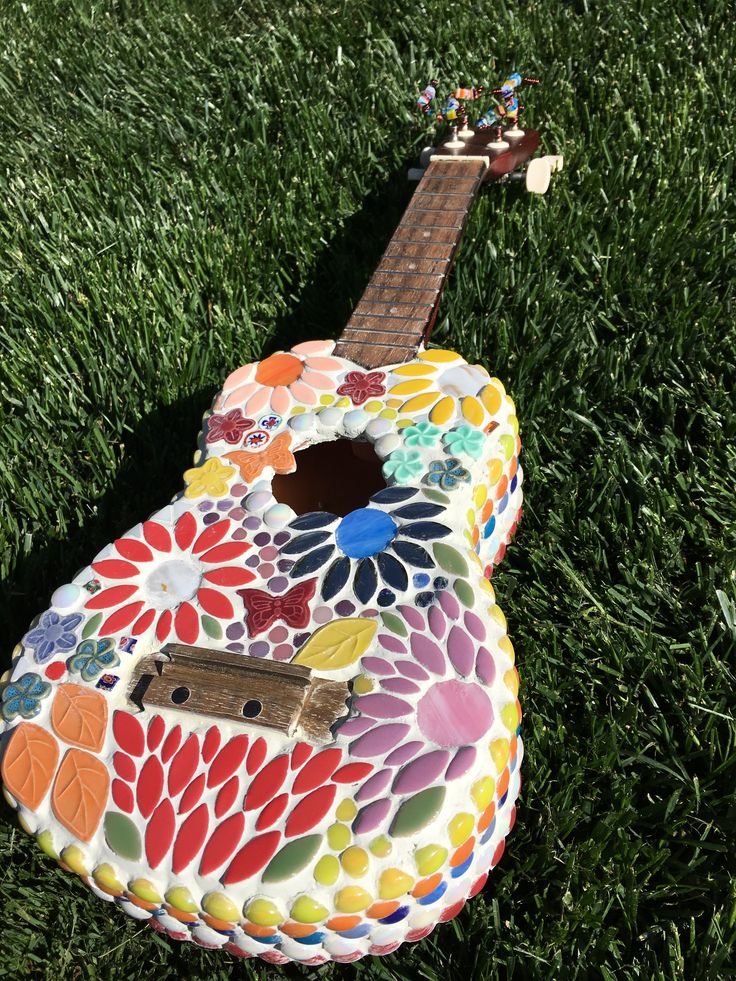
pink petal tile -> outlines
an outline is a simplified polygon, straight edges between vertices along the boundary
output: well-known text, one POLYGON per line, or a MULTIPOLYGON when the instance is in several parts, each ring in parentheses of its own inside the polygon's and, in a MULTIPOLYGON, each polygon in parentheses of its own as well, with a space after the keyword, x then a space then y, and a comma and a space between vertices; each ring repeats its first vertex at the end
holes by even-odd
POLYGON ((230 390, 253 380, 257 367, 257 363, 250 363, 240 367, 231 373, 226 379, 223 386, 224 391, 230 390))
POLYGON ((336 372, 344 370, 346 366, 346 362, 341 359, 326 357, 310 357, 306 359, 306 365, 310 370, 321 371, 327 371, 336 372))
POLYGON ((283 386, 278 386, 273 392, 271 399, 271 407, 274 412, 280 415, 284 415, 288 410, 291 404, 291 395, 287 387, 283 386))
POLYGON ((335 346, 335 341, 329 340, 311 340, 313 341, 302 342, 298 344, 291 349, 293 353, 305 356, 318 355, 327 355, 331 353, 335 346))
POLYGON ((317 395, 313 389, 302 381, 295 381, 290 387, 292 395, 296 400, 304 404, 313 405, 317 403, 317 395))
POLYGON ((259 414, 269 403, 270 398, 272 394, 272 389, 259 386, 257 391, 249 399, 244 408, 245 413, 250 416, 259 414))
POLYGON ((323 374, 312 371, 305 371, 302 376, 302 381, 307 384, 316 389, 329 391, 335 389, 335 380, 323 374))
POLYGON ((248 383, 228 393, 224 393, 222 404, 219 408, 230 407, 236 406, 243 402, 258 390, 259 386, 255 383, 248 383))

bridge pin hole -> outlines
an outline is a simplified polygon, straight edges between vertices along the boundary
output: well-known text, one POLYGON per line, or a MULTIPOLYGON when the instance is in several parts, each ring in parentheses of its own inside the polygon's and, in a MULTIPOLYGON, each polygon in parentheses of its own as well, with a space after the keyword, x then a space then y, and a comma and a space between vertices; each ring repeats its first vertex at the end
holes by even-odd
POLYGON ((249 719, 256 718, 261 714, 263 707, 262 703, 257 699, 250 699, 243 705, 242 712, 243 717, 249 719))
POLYGON ((174 704, 179 705, 184 704, 189 699, 191 692, 189 688, 182 686, 175 688, 171 695, 171 700, 174 704))

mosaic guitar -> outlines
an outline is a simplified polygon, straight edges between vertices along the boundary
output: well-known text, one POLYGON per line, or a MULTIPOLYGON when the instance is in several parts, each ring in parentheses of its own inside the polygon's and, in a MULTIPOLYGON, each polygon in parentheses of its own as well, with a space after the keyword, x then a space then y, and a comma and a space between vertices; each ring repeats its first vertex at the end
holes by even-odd
MULTIPOLYGON (((470 208, 483 181, 514 178, 539 145, 538 133, 519 129, 515 89, 526 80, 514 74, 500 90, 506 109, 488 109, 476 131, 468 128, 463 100, 482 96, 480 88, 456 90, 438 115, 464 126, 438 152, 425 152, 418 188, 339 341, 309 342, 233 371, 204 420, 194 464, 184 475, 185 489, 173 502, 111 543, 69 584, 60 587, 20 644, 1 694, 4 790, 21 823, 47 854, 81 878, 94 893, 170 937, 274 963, 352 961, 368 954, 386 954, 455 916, 483 886, 513 826, 522 754, 517 674, 505 619, 488 580, 515 530, 522 499, 517 417, 501 382, 453 352, 424 347, 470 208)), ((561 158, 532 160, 525 174, 530 190, 544 191, 561 158)), ((418 102, 431 115, 436 88, 428 86, 418 102)))

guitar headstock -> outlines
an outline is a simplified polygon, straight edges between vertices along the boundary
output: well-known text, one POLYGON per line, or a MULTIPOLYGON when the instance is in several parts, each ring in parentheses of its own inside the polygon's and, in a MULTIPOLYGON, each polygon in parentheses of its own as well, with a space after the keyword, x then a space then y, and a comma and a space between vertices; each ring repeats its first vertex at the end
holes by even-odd
POLYGON ((417 106, 425 118, 440 123, 449 124, 449 138, 439 145, 425 147, 420 158, 420 166, 409 171, 409 180, 420 180, 431 158, 485 157, 488 163, 483 180, 525 180, 527 191, 544 194, 549 186, 551 174, 562 169, 563 156, 547 156, 531 159, 540 144, 540 130, 520 128, 518 119, 525 108, 519 101, 516 91, 524 85, 536 86, 540 81, 513 71, 499 87, 490 90, 487 99, 491 104, 472 126, 467 103, 481 100, 487 90, 482 86, 457 87, 444 99, 438 99, 438 81, 433 79, 424 89, 417 100, 417 106))

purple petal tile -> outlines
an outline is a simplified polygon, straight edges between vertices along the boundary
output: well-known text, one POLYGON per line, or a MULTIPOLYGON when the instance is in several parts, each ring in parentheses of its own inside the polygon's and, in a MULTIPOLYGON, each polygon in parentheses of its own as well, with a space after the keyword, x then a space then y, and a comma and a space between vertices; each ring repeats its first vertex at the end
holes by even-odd
POLYGON ((438 606, 432 606, 429 611, 428 618, 429 627, 433 635, 440 641, 444 636, 446 629, 446 621, 438 606))
POLYGON ((382 793, 391 781, 394 771, 389 769, 385 769, 371 776, 359 789, 354 798, 360 802, 372 799, 382 793))
POLYGON ((373 831, 381 825, 390 812, 394 803, 390 798, 382 798, 367 805, 361 809, 352 824, 352 828, 355 833, 368 833, 373 831))
POLYGON ((450 753, 442 750, 436 750, 419 757, 402 768, 394 781, 392 788, 393 792, 399 794, 413 794, 431 785, 446 768, 450 753))
POLYGON ((474 763, 478 752, 474 746, 464 746, 459 749, 450 763, 446 772, 445 777, 448 781, 456 779, 462 776, 470 770, 474 763))
POLYGON ((408 695, 415 694, 421 691, 419 686, 412 681, 405 678, 387 678, 380 682, 382 688, 387 691, 395 694, 408 695))
POLYGON ((346 720, 339 728, 339 734, 351 737, 361 735, 373 727, 375 721, 369 718, 357 717, 346 720))
POLYGON ((407 653, 407 647, 400 639, 394 636, 385 634, 382 634, 377 637, 378 642, 383 649, 390 651, 394 653, 405 654, 407 653))
POLYGON ((458 620, 460 613, 460 607, 458 602, 453 595, 446 590, 443 590, 439 595, 439 603, 446 615, 452 620, 458 620))
POLYGON ((412 679, 421 681, 428 679, 429 675, 420 665, 413 661, 405 660, 398 660, 395 664, 396 669, 405 676, 412 679))
POLYGON ((377 719, 392 719, 399 718, 413 711, 412 706, 407 702, 392 695, 380 693, 362 695, 356 699, 354 704, 356 709, 363 715, 377 719))
POLYGON ((403 744, 397 748, 387 756, 384 762, 388 766, 398 766, 402 765, 415 756, 417 753, 426 748, 426 742, 414 740, 403 744))
POLYGON ((476 659, 476 672, 478 676, 485 684, 490 685, 494 682, 496 670, 495 666, 495 662, 491 654, 484 646, 479 647, 476 659))
POLYGON ((416 659, 420 663, 429 670, 436 674, 441 675, 445 674, 445 658, 441 650, 436 643, 426 636, 415 633, 413 633, 410 640, 412 653, 416 659))
POLYGON ((409 734, 410 726, 405 724, 395 723, 377 727, 359 737, 350 747, 350 755, 359 758, 369 758, 381 755, 391 750, 409 734))
POLYGON ((447 642, 447 648, 450 659, 457 672, 466 677, 470 674, 473 668, 475 657, 475 648, 471 637, 460 626, 453 626, 449 634, 447 642))
POLYGON ((421 630, 425 628, 425 624, 424 619, 420 613, 413 607, 402 605, 397 608, 407 623, 413 628, 417 630, 421 630))
POLYGON ((481 619, 474 613, 467 611, 464 615, 464 620, 465 626, 470 634, 477 640, 482 641, 485 639, 486 633, 485 627, 481 619))
POLYGON ((386 660, 378 657, 369 656, 362 659, 361 664, 362 669, 373 675, 381 676, 394 674, 395 670, 392 664, 386 660))

